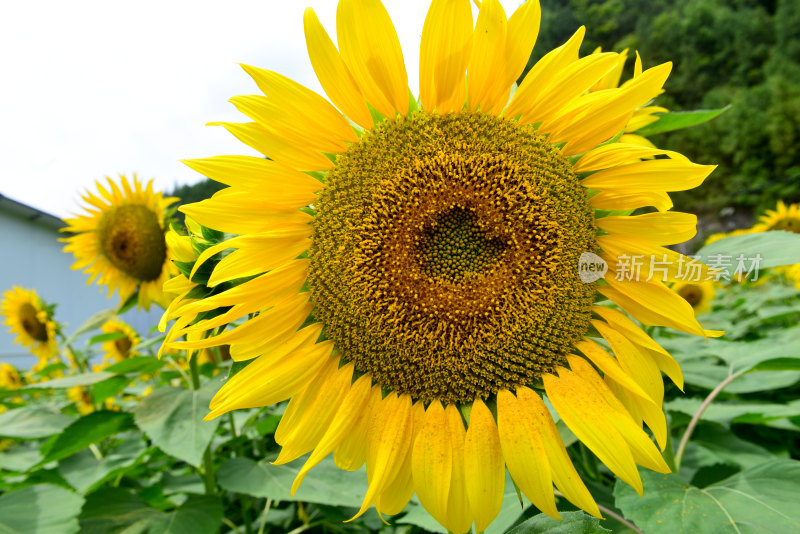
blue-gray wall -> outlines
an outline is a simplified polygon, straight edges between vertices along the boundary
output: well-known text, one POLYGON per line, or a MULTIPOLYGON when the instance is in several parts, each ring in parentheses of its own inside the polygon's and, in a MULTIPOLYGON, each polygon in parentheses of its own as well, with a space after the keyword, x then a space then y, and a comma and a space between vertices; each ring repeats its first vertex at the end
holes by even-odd
MULTIPOLYGON (((45 302, 57 304, 55 319, 66 326, 65 331, 68 335, 93 314, 99 311, 119 306, 120 302, 117 293, 110 299, 106 298, 107 288, 96 285, 86 285, 87 275, 80 271, 73 271, 70 267, 75 257, 63 252, 64 243, 57 240, 60 236, 57 220, 53 217, 0 196, 0 234, 2 241, 0 256, 0 293, 17 286, 36 290, 45 302)), ((29 368, 37 359, 20 346, 13 343, 14 336, 0 319, 0 362, 6 362, 21 368, 29 368)), ((123 316, 124 320, 143 335, 158 322, 161 312, 159 306, 152 306, 150 312, 131 310, 123 316)), ((85 337, 76 348, 84 346, 85 337)))

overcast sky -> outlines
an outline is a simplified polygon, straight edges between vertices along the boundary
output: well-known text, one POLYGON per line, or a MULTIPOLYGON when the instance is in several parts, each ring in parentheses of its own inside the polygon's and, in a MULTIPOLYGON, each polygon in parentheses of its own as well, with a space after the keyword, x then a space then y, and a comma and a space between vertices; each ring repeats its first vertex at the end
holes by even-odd
MULTIPOLYGON (((4 2, 0 38, 0 194, 63 218, 79 211, 79 194, 104 177, 136 173, 142 179, 154 179, 157 189, 168 191, 178 184, 194 183, 201 178, 177 160, 224 154, 257 154, 219 127, 204 127, 210 121, 247 122, 227 100, 234 95, 258 93, 256 86, 237 64, 244 63, 279 72, 321 93, 306 52, 302 21, 303 9, 311 5, 335 41, 335 1, 308 0, 150 1, 42 1, 4 2)), ((398 32, 412 89, 417 93, 419 40, 429 1, 387 0, 385 4, 398 32)), ((503 0, 508 16, 520 0, 503 0)))

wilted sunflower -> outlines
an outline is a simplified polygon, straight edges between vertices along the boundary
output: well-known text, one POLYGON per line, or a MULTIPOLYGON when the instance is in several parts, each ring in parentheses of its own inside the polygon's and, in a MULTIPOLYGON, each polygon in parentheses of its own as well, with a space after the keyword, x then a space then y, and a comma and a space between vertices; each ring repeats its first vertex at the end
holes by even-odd
POLYGON ((15 287, 3 293, 1 312, 5 319, 5 324, 10 327, 10 332, 16 334, 15 342, 29 348, 31 352, 39 358, 39 366, 43 366, 58 353, 56 335, 58 327, 53 318, 53 307, 46 305, 34 290, 27 290, 19 287, 15 287))
POLYGON ((77 259, 71 268, 82 269, 90 275, 87 284, 95 280, 109 288, 109 298, 117 289, 123 302, 138 290, 138 305, 148 310, 152 301, 165 306, 170 299, 165 298, 162 288, 164 282, 174 271, 169 250, 165 240, 167 209, 176 199, 163 197, 161 193, 154 193, 151 181, 144 187, 134 174, 131 184, 125 176, 120 176, 119 185, 107 177, 108 189, 97 181, 98 195, 89 192, 83 197, 87 214, 64 220, 69 225, 61 231, 76 234, 61 240, 68 243, 63 250, 73 253, 77 259))
POLYGON ((106 334, 115 334, 119 336, 102 343, 103 352, 105 352, 104 361, 116 363, 137 355, 135 348, 138 344, 140 340, 136 331, 126 323, 118 319, 113 319, 103 324, 101 330, 106 334))
POLYGON ((625 314, 594 302, 608 297, 640 322, 705 335, 689 304, 658 280, 617 278, 621 255, 670 260, 665 279, 677 280, 680 255, 662 246, 683 241, 695 235, 695 216, 671 212, 668 192, 696 188, 712 170, 673 152, 615 142, 637 109, 659 94, 671 64, 649 68, 619 87, 587 92, 620 62, 619 53, 578 56, 584 29, 536 63, 509 100, 511 89, 530 55, 541 21, 538 1, 527 1, 508 20, 497 0, 483 0, 474 29, 469 0, 434 0, 422 30, 419 103, 410 96, 402 52, 389 16, 378 0, 341 0, 337 13, 338 51, 310 8, 303 17, 309 55, 322 87, 341 113, 322 97, 275 72, 244 66, 265 95, 236 97, 231 101, 254 122, 221 125, 269 158, 222 156, 186 162, 190 167, 231 187, 182 210, 203 226, 238 235, 216 248, 234 249, 216 265, 207 285, 246 280, 219 294, 182 304, 169 338, 176 349, 230 344, 233 360, 254 360, 225 384, 211 403, 210 419, 233 409, 268 405, 290 399, 274 438, 283 448, 275 463, 282 464, 312 452, 293 485, 295 491, 308 471, 331 452, 339 467, 353 471, 365 463, 369 487, 358 516, 374 504, 383 515, 401 512, 415 491, 424 507, 451 532, 483 531, 501 509, 506 468, 522 492, 543 512, 558 517, 552 484, 573 504, 599 517, 599 509, 570 461, 543 397, 547 396, 563 421, 611 470, 641 493, 637 464, 666 473, 667 465, 641 424, 646 423, 662 449, 667 441, 661 370, 682 387, 680 366, 625 314), (598 252, 609 266, 606 282, 582 283, 578 263, 586 252, 598 252), (637 216, 601 216, 606 210, 659 209, 637 216), (218 335, 213 329, 249 316, 242 324, 218 335), (177 341, 200 332, 211 332, 210 340, 177 341))
POLYGON ((716 293, 713 281, 684 282, 675 283, 672 287, 674 291, 688 302, 692 307, 696 314, 704 313, 710 311, 712 302, 716 293))

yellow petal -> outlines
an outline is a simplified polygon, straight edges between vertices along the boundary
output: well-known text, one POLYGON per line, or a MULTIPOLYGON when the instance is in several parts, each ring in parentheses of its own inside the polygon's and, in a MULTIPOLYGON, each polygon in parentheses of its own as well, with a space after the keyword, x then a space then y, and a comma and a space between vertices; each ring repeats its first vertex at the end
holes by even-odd
MULTIPOLYGON (((354 366, 351 362, 331 373, 319 388, 310 404, 297 414, 295 419, 282 436, 280 443, 282 448, 278 457, 273 463, 278 466, 287 463, 309 452, 315 448, 327 431, 338 409, 342 403, 350 387, 354 366)), ((276 428, 276 442, 278 433, 276 428)))
POLYGON ((684 160, 668 159, 656 159, 623 165, 600 171, 582 180, 582 185, 588 188, 601 190, 670 191, 680 191, 690 189, 699 186, 716 167, 707 165, 699 165, 684 160))
POLYGON ((538 431, 551 471, 555 484, 568 500, 580 508, 596 517, 601 517, 599 510, 594 500, 572 464, 562 440, 548 409, 539 395, 528 388, 520 387, 517 391, 517 401, 522 410, 530 416, 534 426, 538 431))
POLYGON ((548 515, 557 519, 561 519, 555 504, 550 467, 539 433, 530 414, 519 403, 517 398, 508 391, 502 390, 497 393, 497 423, 503 455, 509 472, 515 483, 537 508, 548 515))
POLYGON ((372 388, 370 375, 366 374, 360 377, 348 390, 329 426, 325 433, 320 439, 313 452, 306 461, 296 477, 291 488, 291 494, 293 497, 307 473, 338 446, 352 429, 356 426, 364 411, 368 406, 372 388))
POLYGON ((617 264, 624 264, 627 270, 626 274, 627 278, 637 278, 634 276, 627 276, 635 263, 641 265, 639 280, 677 281, 696 279, 705 279, 710 273, 707 267, 700 262, 667 248, 656 245, 643 238, 619 235, 603 235, 597 237, 597 242, 604 252, 600 256, 608 262, 610 270, 616 272, 622 267, 617 264))
MULTIPOLYGON (((409 502, 415 491, 412 473, 412 448, 408 449, 398 475, 376 499, 376 508, 381 515, 394 515, 400 513, 409 502)), ((412 444, 423 424, 425 409, 422 401, 416 401, 412 407, 412 444)))
POLYGON ((684 242, 696 236, 697 217, 692 214, 677 212, 667 212, 665 213, 650 213, 632 216, 612 216, 600 218, 595 221, 599 228, 611 234, 619 234, 643 238, 660 245, 670 245, 684 242))
POLYGON ((541 19, 541 11, 539 0, 527 0, 520 5, 508 20, 505 59, 506 70, 505 77, 500 83, 501 87, 510 87, 521 75, 529 59, 538 36, 541 19))
POLYGON ((673 204, 669 196, 666 192, 639 192, 629 193, 618 191, 605 191, 593 195, 589 200, 589 205, 595 209, 616 210, 631 210, 650 206, 655 207, 658 211, 663 212, 672 208, 673 204))
POLYGON ((466 489, 464 448, 465 438, 465 429, 460 412, 454 404, 449 404, 445 410, 447 420, 450 445, 452 452, 452 473, 447 503, 447 519, 443 525, 455 534, 463 534, 470 531, 473 521, 466 489))
MULTIPOLYGON (((328 341, 313 345, 305 345, 294 351, 278 362, 268 366, 263 364, 260 358, 251 363, 224 384, 210 404, 211 411, 204 420, 210 420, 231 410, 267 406, 285 400, 303 388, 307 382, 328 360, 334 345, 328 341)), ((264 357, 263 362, 271 363, 268 357, 264 357)))
POLYGON ((348 522, 360 516, 373 504, 376 497, 382 493, 394 480, 399 475, 409 448, 412 446, 412 404, 409 394, 399 396, 392 392, 376 406, 367 435, 367 449, 366 458, 369 486, 360 509, 348 522))
POLYGON ((484 0, 481 4, 473 35, 471 52, 467 70, 467 98, 468 106, 471 110, 480 109, 485 112, 492 110, 499 104, 506 104, 502 101, 502 95, 507 88, 501 88, 496 71, 498 65, 503 65, 505 57, 507 26, 507 21, 505 13, 498 0, 484 0))
POLYGON ((665 155, 674 160, 688 162, 687 158, 679 153, 666 150, 622 143, 614 143, 603 145, 589 151, 579 159, 573 168, 577 172, 587 172, 607 169, 623 164, 637 162, 642 159, 651 158, 657 155, 665 155))
POLYGON ((632 393, 644 399, 650 400, 650 396, 642 388, 623 368, 619 362, 593 341, 589 339, 584 339, 576 344, 576 348, 580 351, 607 376, 611 376, 617 382, 622 385, 632 393))
POLYGON ((505 476, 504 462, 497 427, 493 416, 481 399, 477 398, 473 402, 465 442, 465 477, 467 494, 474 517, 477 532, 484 531, 500 511, 504 494, 505 476))
POLYGON ((578 60, 578 51, 585 33, 585 29, 582 25, 565 44, 549 52, 532 67, 520 85, 509 103, 505 115, 509 117, 520 117, 520 124, 529 124, 535 122, 533 118, 527 116, 528 111, 537 104, 540 96, 558 76, 561 71, 572 62, 578 60))
POLYGON ((345 143, 358 142, 358 137, 353 129, 339 111, 320 95, 289 78, 274 72, 246 65, 241 66, 249 74, 268 98, 258 97, 237 97, 231 101, 237 106, 242 105, 257 117, 251 117, 279 131, 288 132, 300 127, 302 132, 313 138, 322 137, 323 146, 330 146, 330 150, 320 149, 332 152, 338 147, 345 148, 345 143))
POLYGON ((338 51, 311 8, 307 8, 304 13, 304 29, 309 57, 318 79, 324 90, 330 99, 343 113, 357 124, 368 129, 374 125, 365 101, 355 81, 341 58, 338 51))
POLYGON ((548 397, 562 419, 578 438, 615 474, 630 485, 641 495, 642 485, 630 448, 618 431, 609 425, 604 415, 605 412, 613 409, 594 390, 590 385, 563 368, 559 368, 559 376, 547 374, 543 376, 543 381, 548 397))
POLYGON ((472 16, 469 0, 434 0, 430 5, 423 28, 420 47, 420 99, 423 108, 430 111, 436 108, 441 114, 458 111, 463 107, 465 92, 465 75, 470 54, 472 34, 472 16))
POLYGON ((407 115, 409 103, 408 94, 408 81, 401 48, 395 29, 387 12, 379 0, 340 0, 337 10, 337 34, 342 58, 367 101, 386 117, 393 118, 396 112, 403 116, 407 115))
POLYGON ((376 385, 371 389, 367 406, 351 430, 334 450, 334 461, 338 467, 344 470, 351 471, 357 470, 363 465, 366 460, 366 448, 368 431, 375 406, 381 401, 381 388, 376 385))
POLYGON ((593 310, 629 340, 640 348, 647 351, 662 371, 683 391, 684 380, 680 366, 669 353, 649 336, 637 325, 622 313, 616 310, 601 306, 594 306, 593 310))
POLYGON ((665 326, 704 337, 704 331, 696 319, 693 311, 689 303, 656 280, 635 282, 619 281, 609 277, 605 279, 610 286, 599 287, 598 291, 610 299, 639 321, 648 325, 665 326))
POLYGON ((273 160, 278 161, 296 170, 303 171, 319 171, 331 169, 334 165, 332 161, 325 156, 319 151, 294 145, 281 137, 279 133, 256 123, 242 123, 214 122, 207 125, 214 126, 222 126, 242 142, 273 160))
POLYGON ((445 410, 439 401, 433 401, 427 408, 422 426, 413 447, 411 468, 415 487, 419 501, 432 517, 444 525, 447 521, 448 498, 453 470, 453 449, 450 442, 448 422, 445 410))

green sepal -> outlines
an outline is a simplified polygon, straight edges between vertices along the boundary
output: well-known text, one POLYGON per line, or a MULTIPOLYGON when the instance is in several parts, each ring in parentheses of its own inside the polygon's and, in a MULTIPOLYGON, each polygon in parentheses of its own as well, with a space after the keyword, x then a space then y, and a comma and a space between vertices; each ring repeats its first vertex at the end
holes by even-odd
POLYGON ((631 133, 645 137, 667 132, 683 129, 703 123, 713 119, 731 108, 731 104, 720 109, 708 110, 699 110, 675 112, 670 112, 658 115, 658 120, 631 133))

